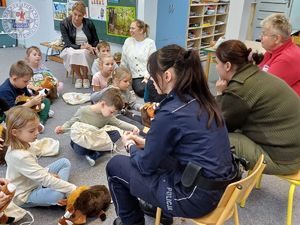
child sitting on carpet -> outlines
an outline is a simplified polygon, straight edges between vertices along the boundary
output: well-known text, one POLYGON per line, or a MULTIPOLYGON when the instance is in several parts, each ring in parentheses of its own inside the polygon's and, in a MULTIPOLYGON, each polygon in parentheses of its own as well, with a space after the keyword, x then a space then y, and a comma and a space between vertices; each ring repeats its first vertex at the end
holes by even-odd
MULTIPOLYGON (((94 105, 89 105, 81 107, 69 121, 65 122, 62 126, 57 126, 54 131, 58 134, 65 132, 70 129, 72 125, 76 122, 80 122, 88 124, 94 126, 98 128, 102 128, 106 125, 111 125, 119 128, 125 130, 132 131, 136 134, 139 134, 139 129, 135 126, 117 119, 114 115, 115 112, 121 110, 123 107, 123 102, 120 91, 115 88, 107 88, 102 90, 98 100, 94 105)), ((99 158, 102 154, 101 152, 88 149, 84 146, 77 145, 72 139, 70 145, 76 154, 84 155, 91 167, 95 165, 95 160, 99 158)), ((111 131, 106 131, 112 142, 118 145, 117 142, 121 142, 120 135, 119 131, 115 130, 109 130, 111 131)), ((110 149, 106 149, 109 151, 110 149)))
POLYGON ((111 53, 110 46, 110 44, 108 42, 104 41, 100 41, 96 47, 96 53, 98 57, 99 58, 95 59, 92 65, 92 69, 91 70, 93 75, 97 73, 97 71, 98 73, 100 69, 99 66, 99 61, 101 56, 106 55, 111 53))
POLYGON ((105 54, 107 55, 102 55, 99 59, 99 72, 93 75, 92 82, 93 93, 94 92, 99 91, 107 87, 107 82, 111 76, 112 73, 114 69, 114 61, 113 57, 109 54, 105 54))
MULTIPOLYGON (((2 99, 4 99, 9 107, 10 108, 16 105, 16 100, 18 96, 24 95, 29 97, 33 95, 28 91, 27 86, 33 75, 32 69, 27 65, 25 61, 20 60, 12 65, 9 72, 9 78, 2 83, 0 87, 0 95, 2 99)), ((23 105, 28 107, 32 107, 44 103, 44 107, 39 113, 40 121, 43 125, 47 121, 49 112, 50 104, 50 100, 40 95, 35 95, 37 96, 32 97, 30 101, 25 102, 23 105)))
POLYGON ((33 142, 36 140, 39 133, 39 119, 36 113, 30 108, 23 106, 17 106, 10 109, 7 113, 6 123, 7 129, 7 135, 6 142, 9 146, 5 156, 5 158, 7 165, 6 178, 17 187, 14 199, 15 203, 20 206, 25 207, 46 206, 57 205, 59 201, 76 189, 76 186, 68 182, 71 164, 68 159, 64 158, 58 160, 52 163, 45 168, 38 164, 37 158, 33 142))

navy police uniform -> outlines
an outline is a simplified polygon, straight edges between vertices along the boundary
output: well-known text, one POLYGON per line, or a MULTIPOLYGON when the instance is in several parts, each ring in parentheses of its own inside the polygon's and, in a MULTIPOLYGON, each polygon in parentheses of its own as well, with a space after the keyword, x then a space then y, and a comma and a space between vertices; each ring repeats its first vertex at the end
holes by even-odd
POLYGON ((133 144, 130 148, 130 157, 121 155, 117 155, 109 161, 106 169, 107 171, 108 181, 117 213, 121 218, 124 225, 143 224, 139 222, 144 220, 143 213, 139 207, 137 197, 142 199, 156 207, 160 207, 167 215, 177 217, 187 217, 191 218, 200 217, 212 211, 217 205, 225 189, 210 190, 204 189, 200 186, 196 185, 188 189, 184 187, 181 182, 181 177, 184 169, 188 162, 191 162, 202 167, 201 171, 203 176, 209 179, 225 180, 232 176, 235 170, 232 161, 232 156, 230 150, 230 146, 226 126, 218 128, 214 120, 209 129, 207 125, 208 121, 208 115, 206 111, 202 109, 194 98, 187 96, 187 101, 183 102, 175 93, 170 93, 161 103, 156 111, 155 118, 151 123, 151 127, 146 137, 146 142, 143 151, 133 144))

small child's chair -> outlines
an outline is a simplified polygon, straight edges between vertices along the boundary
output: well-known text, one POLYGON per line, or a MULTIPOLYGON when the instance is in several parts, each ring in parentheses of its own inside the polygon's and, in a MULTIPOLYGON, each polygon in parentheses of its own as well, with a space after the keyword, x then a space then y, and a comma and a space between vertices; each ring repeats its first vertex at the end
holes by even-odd
MULTIPOLYGON (((235 225, 239 225, 239 219, 238 214, 237 203, 241 203, 245 198, 246 200, 251 191, 257 182, 263 171, 266 165, 264 161, 264 157, 265 156, 261 155, 254 167, 253 171, 250 175, 239 181, 229 184, 226 189, 216 209, 207 215, 200 218, 192 219, 193 222, 199 225, 210 224, 222 225, 222 224, 233 216, 235 225)), ((157 208, 156 216, 155 225, 160 225, 161 210, 160 208, 157 208)))

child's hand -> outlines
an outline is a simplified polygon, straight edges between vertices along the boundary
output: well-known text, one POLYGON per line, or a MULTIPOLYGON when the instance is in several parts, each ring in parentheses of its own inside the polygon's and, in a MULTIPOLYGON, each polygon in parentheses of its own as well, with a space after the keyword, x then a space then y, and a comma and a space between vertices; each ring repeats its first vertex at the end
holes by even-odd
POLYGON ((146 83, 145 84, 148 82, 148 78, 144 77, 144 80, 143 78, 142 83, 146 83))
POLYGON ((0 178, 0 189, 1 189, 9 183, 9 181, 8 180, 4 178, 0 178))
POLYGON ((136 128, 133 128, 132 132, 134 135, 138 135, 140 131, 139 128, 135 127, 136 128))
POLYGON ((50 175, 56 178, 60 179, 60 176, 57 174, 53 173, 49 173, 50 175))
POLYGON ((38 95, 34 97, 28 102, 32 105, 30 106, 33 106, 41 104, 42 98, 42 96, 38 95))
POLYGON ((55 129, 55 133, 58 134, 64 133, 63 132, 63 127, 61 126, 57 126, 55 129))

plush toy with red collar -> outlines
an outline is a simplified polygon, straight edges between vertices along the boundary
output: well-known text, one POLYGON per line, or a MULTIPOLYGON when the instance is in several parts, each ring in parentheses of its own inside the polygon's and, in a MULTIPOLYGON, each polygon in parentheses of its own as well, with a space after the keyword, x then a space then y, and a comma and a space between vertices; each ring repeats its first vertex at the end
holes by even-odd
POLYGON ((14 184, 9 183, 6 185, 1 187, 1 192, 5 193, 5 194, 10 196, 7 201, 0 209, 0 224, 9 224, 14 222, 15 218, 13 217, 8 217, 5 213, 4 211, 8 206, 12 200, 15 193, 16 188, 14 184))
POLYGON ((103 222, 106 218, 106 215, 104 211, 106 210, 111 202, 111 197, 109 191, 106 186, 102 185, 96 185, 94 186, 80 186, 70 194, 68 198, 60 202, 61 205, 66 205, 66 211, 64 215, 58 220, 58 225, 69 225, 86 224, 86 217, 99 217, 103 222))
POLYGON ((151 123, 151 120, 153 120, 155 115, 155 111, 159 104, 160 103, 151 102, 147 102, 149 103, 145 103, 141 109, 141 112, 142 124, 147 127, 150 127, 151 123))

